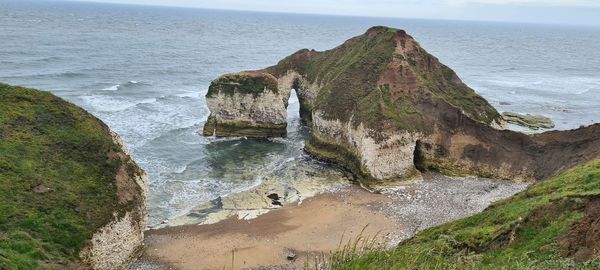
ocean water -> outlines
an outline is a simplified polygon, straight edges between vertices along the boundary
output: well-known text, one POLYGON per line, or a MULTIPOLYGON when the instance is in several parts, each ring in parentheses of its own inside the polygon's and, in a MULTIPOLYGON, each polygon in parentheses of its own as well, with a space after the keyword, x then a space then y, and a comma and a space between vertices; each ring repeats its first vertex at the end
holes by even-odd
POLYGON ((465 82, 486 98, 500 111, 543 114, 555 119, 557 129, 569 129, 600 121, 600 28, 546 25, 394 19, 278 14, 67 2, 0 1, 0 81, 47 90, 84 108, 104 121, 123 138, 137 162, 150 176, 149 212, 151 226, 188 213, 199 205, 258 186, 268 180, 287 187, 306 178, 346 181, 340 170, 309 158, 302 151, 306 130, 299 122, 297 101, 292 100, 289 110, 289 136, 283 139, 263 140, 205 138, 197 134, 209 114, 203 100, 210 81, 224 73, 266 67, 301 48, 329 49, 375 25, 384 25, 405 29, 419 41, 422 46, 456 71, 465 82))

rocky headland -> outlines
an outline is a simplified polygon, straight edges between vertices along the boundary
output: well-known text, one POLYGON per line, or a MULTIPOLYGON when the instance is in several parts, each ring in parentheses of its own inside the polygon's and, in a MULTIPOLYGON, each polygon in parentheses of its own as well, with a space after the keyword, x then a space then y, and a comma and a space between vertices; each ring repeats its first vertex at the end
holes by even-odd
POLYGON ((282 60, 277 65, 261 70, 225 75, 213 82, 206 97, 211 114, 202 134, 208 136, 246 136, 251 137, 284 136, 287 101, 292 89, 296 90, 301 105, 300 115, 311 131, 311 139, 305 143, 305 150, 315 157, 342 165, 354 174, 364 184, 402 180, 419 177, 422 171, 433 170, 449 175, 475 175, 493 178, 531 181, 544 179, 559 171, 590 160, 600 154, 600 124, 569 131, 554 131, 533 135, 506 130, 504 118, 483 98, 462 82, 456 73, 428 53, 405 31, 384 27, 373 27, 364 34, 353 38, 333 49, 327 51, 301 50, 282 60))
POLYGON ((278 208, 252 219, 243 218, 246 195, 234 196, 219 202, 229 205, 243 205, 226 210, 240 213, 213 224, 177 226, 147 231, 149 249, 133 269, 213 269, 232 268, 255 269, 299 269, 315 262, 315 269, 495 269, 505 267, 509 269, 596 269, 600 263, 596 244, 600 239, 597 232, 600 141, 600 125, 596 124, 573 130, 526 134, 506 129, 506 118, 461 81, 455 73, 421 48, 415 40, 403 31, 384 27, 375 27, 329 51, 301 50, 266 69, 225 75, 212 82, 206 98, 211 113, 202 133, 206 136, 265 137, 285 136, 287 102, 294 88, 300 102, 300 116, 310 130, 310 138, 305 144, 305 151, 316 158, 339 164, 376 193, 352 186, 296 202, 284 201, 283 205, 273 206, 276 196, 261 189, 250 192, 266 203, 262 209, 278 208), (486 178, 520 180, 520 181, 491 180, 486 178), (403 240, 396 248, 388 248, 403 240), (478 177, 457 177, 471 174, 478 177))
POLYGON ((0 269, 86 269, 105 270, 126 269, 142 252, 146 218, 147 176, 130 157, 122 140, 102 122, 82 109, 49 93, 31 89, 0 84, 0 269))

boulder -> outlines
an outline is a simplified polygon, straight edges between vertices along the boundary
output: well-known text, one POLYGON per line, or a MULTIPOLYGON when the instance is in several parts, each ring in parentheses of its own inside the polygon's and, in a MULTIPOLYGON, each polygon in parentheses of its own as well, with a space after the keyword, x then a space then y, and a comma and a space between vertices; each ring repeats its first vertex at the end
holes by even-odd
POLYGON ((525 114, 525 115, 513 112, 505 112, 501 115, 506 122, 515 124, 521 126, 536 130, 541 129, 550 129, 555 127, 554 122, 549 118, 541 115, 537 115, 525 114))

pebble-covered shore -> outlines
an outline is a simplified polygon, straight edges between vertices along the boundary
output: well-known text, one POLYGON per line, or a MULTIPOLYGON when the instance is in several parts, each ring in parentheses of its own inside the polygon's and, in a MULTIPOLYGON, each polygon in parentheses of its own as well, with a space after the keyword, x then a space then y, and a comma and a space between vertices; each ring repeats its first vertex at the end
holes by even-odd
MULTIPOLYGON (((369 233, 382 232, 380 243, 391 247, 424 229, 481 212, 493 202, 510 196, 523 190, 527 187, 526 183, 471 177, 448 177, 437 174, 425 174, 423 179, 402 184, 377 188, 372 192, 353 186, 332 190, 308 199, 302 204, 290 203, 274 211, 265 211, 254 219, 230 219, 224 220, 213 224, 180 226, 147 231, 146 243, 147 249, 145 255, 132 266, 131 270, 149 270, 211 268, 215 261, 230 261, 231 249, 247 250, 236 255, 236 260, 244 261, 243 269, 302 269, 303 262, 311 255, 335 247, 339 241, 339 236, 333 234, 347 230, 356 232, 357 228, 369 223, 369 233), (287 250, 298 250, 298 258, 293 262, 286 260, 287 250), (185 254, 205 254, 202 256, 186 256, 185 254), (251 249, 255 246, 256 252, 251 249)), ((264 193, 264 201, 272 202, 268 192, 260 188, 250 192, 248 196, 238 195, 240 202, 229 202, 238 205, 248 199, 264 193)))

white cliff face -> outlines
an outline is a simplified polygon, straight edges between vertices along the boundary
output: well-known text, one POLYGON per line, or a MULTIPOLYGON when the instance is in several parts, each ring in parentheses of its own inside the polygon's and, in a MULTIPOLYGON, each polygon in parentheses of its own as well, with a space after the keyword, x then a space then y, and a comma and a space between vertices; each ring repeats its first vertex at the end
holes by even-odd
POLYGON ((421 139, 423 134, 404 131, 395 132, 385 135, 383 140, 377 140, 370 135, 381 133, 364 127, 362 123, 355 128, 351 121, 345 124, 338 120, 327 120, 322 117, 319 112, 313 112, 313 131, 315 136, 343 145, 350 147, 353 151, 360 159, 362 167, 366 170, 369 175, 378 180, 395 179, 405 179, 419 174, 414 166, 414 154, 417 140, 421 139))
POLYGON ((287 108, 288 102, 291 94, 291 90, 294 88, 294 84, 299 77, 300 79, 300 75, 297 72, 293 71, 287 71, 289 72, 285 75, 278 78, 277 79, 278 90, 284 103, 286 108, 287 108))
MULTIPOLYGON (((230 122, 238 122, 242 121, 246 122, 259 124, 263 123, 272 124, 287 124, 287 103, 286 95, 267 90, 257 95, 237 93, 237 92, 232 95, 224 93, 219 93, 211 97, 207 97, 206 101, 212 117, 216 120, 218 124, 230 122)), ((289 97, 290 90, 287 90, 287 97, 289 97)))
POLYGON ((124 217, 117 219, 103 227, 93 235, 89 248, 82 251, 81 255, 83 263, 91 269, 98 270, 114 270, 127 269, 130 265, 141 253, 143 249, 143 234, 145 223, 140 222, 131 212, 127 212, 124 217))
POLYGON ((129 156, 126 148, 119 136, 112 132, 113 141, 121 146, 122 152, 117 154, 124 161, 117 173, 116 179, 118 198, 120 203, 134 200, 135 204, 134 207, 120 216, 117 212, 113 213, 113 220, 94 233, 88 245, 80 253, 82 268, 98 270, 113 270, 128 269, 130 265, 141 253, 143 249, 144 232, 147 220, 146 201, 148 189, 148 178, 144 171, 139 169, 129 156), (137 168, 133 173, 127 171, 129 167, 137 168))
MULTIPOLYGON (((369 175, 378 180, 393 179, 403 179, 413 176, 418 173, 414 166, 414 154, 417 140, 422 138, 423 134, 404 131, 399 131, 389 134, 380 134, 381 132, 367 128, 361 123, 355 128, 351 120, 343 123, 339 120, 325 120, 319 111, 313 111, 312 116, 313 125, 312 129, 313 135, 331 142, 349 147, 360 159, 361 165, 369 175), (387 138, 382 141, 378 141, 370 134, 379 134, 387 138)), ((315 83, 311 83, 295 71, 290 71, 278 79, 279 90, 287 90, 285 101, 289 96, 289 89, 299 87, 298 91, 299 99, 312 108, 321 87, 315 83)))
POLYGON ((321 88, 317 83, 311 83, 296 71, 290 70, 285 75, 278 78, 278 88, 284 98, 287 106, 287 101, 289 100, 291 89, 298 88, 300 89, 295 89, 299 99, 307 105, 312 107, 319 91, 321 88))

